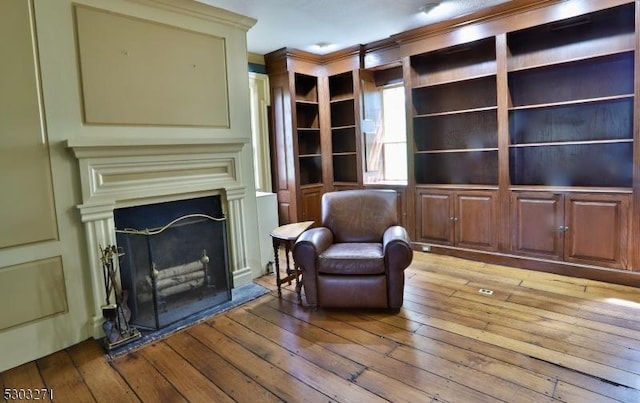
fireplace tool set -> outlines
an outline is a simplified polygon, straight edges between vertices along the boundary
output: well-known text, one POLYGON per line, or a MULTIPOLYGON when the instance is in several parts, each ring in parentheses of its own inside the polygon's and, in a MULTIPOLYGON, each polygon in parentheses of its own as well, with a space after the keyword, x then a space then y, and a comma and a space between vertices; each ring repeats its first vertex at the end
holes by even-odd
POLYGON ((141 336, 140 332, 129 324, 131 317, 131 312, 127 305, 127 290, 122 289, 116 273, 115 260, 125 254, 119 252, 115 245, 108 245, 105 247, 100 246, 101 262, 103 269, 103 274, 106 298, 106 304, 102 306, 103 315, 106 319, 103 324, 103 328, 105 332, 107 349, 110 350, 120 345, 128 342, 141 336))

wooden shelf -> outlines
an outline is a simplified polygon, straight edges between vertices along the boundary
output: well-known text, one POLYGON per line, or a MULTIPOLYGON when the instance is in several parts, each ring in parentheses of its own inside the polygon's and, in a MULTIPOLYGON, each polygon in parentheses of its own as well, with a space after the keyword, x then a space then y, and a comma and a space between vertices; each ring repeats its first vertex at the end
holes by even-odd
POLYGON ((302 155, 321 154, 321 136, 320 131, 316 130, 314 131, 304 131, 298 133, 298 154, 302 155))
POLYGON ((358 155, 354 152, 335 152, 334 151, 333 156, 353 156, 358 155))
POLYGON ((635 14, 633 4, 628 4, 600 11, 526 29, 508 33, 507 40, 510 56, 508 63, 508 71, 514 71, 535 68, 588 59, 635 50, 635 14))
POLYGON ((296 103, 296 116, 297 128, 314 129, 320 129, 319 108, 317 104, 296 103))
POLYGON ((633 4, 627 4, 514 32, 507 33, 508 56, 509 118, 509 175, 512 186, 564 188, 605 188, 618 189, 631 187, 633 183, 635 63, 635 8, 633 4))
POLYGON ((473 111, 496 107, 497 101, 496 76, 488 76, 480 78, 456 82, 434 86, 412 88, 413 108, 413 112, 415 116, 449 113, 458 113, 466 111, 473 111))
POLYGON ((496 52, 495 37, 481 40, 411 57, 411 75, 413 126, 414 177, 416 185, 431 184, 464 186, 468 185, 491 186, 498 184, 498 146, 496 52))
POLYGON ((509 73, 508 82, 512 108, 530 105, 547 105, 560 104, 566 102, 582 102, 620 96, 627 96, 634 93, 634 52, 629 52, 590 59, 586 59, 576 62, 559 64, 538 69, 525 70, 509 73))
POLYGON ((300 186, 300 189, 306 190, 317 189, 321 189, 323 185, 322 183, 318 182, 314 183, 302 184, 300 186))
POLYGON ((415 163, 415 179, 417 184, 454 184, 465 185, 469 184, 484 185, 498 185, 498 151, 497 150, 480 150, 465 152, 460 152, 418 153, 414 155, 415 163))
POLYGON ((633 194, 632 188, 626 187, 617 188, 615 187, 595 187, 591 186, 587 187, 577 187, 573 186, 571 187, 553 186, 511 185, 509 188, 510 191, 525 191, 548 192, 567 192, 576 193, 619 194, 633 194))
POLYGON ((463 184, 417 184, 415 189, 433 189, 456 190, 498 190, 498 186, 492 185, 463 184))
POLYGON ((318 87, 318 78, 314 76, 298 73, 294 73, 296 102, 295 104, 297 139, 298 148, 297 153, 299 184, 304 185, 322 183, 322 148, 319 106, 318 87))
POLYGON ((328 77, 329 91, 329 100, 332 152, 333 183, 351 186, 359 182, 358 153, 357 113, 354 86, 354 75, 352 71, 342 73, 328 77))
POLYGON ((528 108, 509 111, 510 144, 544 143, 580 141, 591 141, 633 139, 634 128, 634 98, 623 98, 609 99, 597 102, 566 104, 543 108, 528 108))
POLYGON ((556 53, 545 58, 545 51, 514 57, 509 61, 508 72, 517 72, 527 70, 538 69, 565 63, 577 62, 594 58, 626 53, 634 51, 634 47, 635 35, 632 33, 622 35, 618 38, 608 38, 591 42, 595 48, 586 47, 582 44, 576 45, 570 45, 562 48, 558 48, 556 53), (616 42, 619 38, 620 42, 616 42))
POLYGON ((295 85, 295 98, 297 102, 318 102, 318 82, 317 77, 312 76, 299 73, 294 73, 295 85))
POLYGON ((412 85, 415 88, 440 85, 467 80, 473 80, 497 74, 495 38, 489 38, 411 57, 412 85))
POLYGON ((336 96, 331 98, 330 103, 339 103, 343 102, 352 101, 354 100, 354 98, 353 94, 348 94, 341 96, 336 96))
POLYGON ((332 103, 330 104, 331 120, 330 118, 332 128, 342 127, 347 126, 351 126, 355 125, 355 107, 354 98, 349 100, 332 103))
POLYGON ((419 116, 414 118, 414 142, 416 151, 473 148, 494 148, 498 147, 497 128, 497 115, 494 108, 477 110, 472 113, 444 115, 419 116))
POLYGON ((486 151, 498 151, 497 147, 493 148, 475 148, 453 149, 444 149, 432 150, 418 151, 414 154, 432 154, 455 153, 472 153, 486 151))
POLYGON ((354 129, 356 128, 356 126, 355 124, 352 124, 350 125, 339 126, 331 127, 332 132, 333 131, 338 131, 354 129))
POLYGON ((508 147, 512 148, 535 147, 561 146, 574 145, 583 145, 606 144, 631 143, 633 143, 633 139, 615 139, 613 140, 606 140, 572 141, 563 141, 540 143, 532 143, 512 144, 508 147))
POLYGON ((298 160, 300 175, 299 173, 300 181, 300 185, 318 184, 322 183, 322 159, 321 155, 317 154, 318 155, 305 155, 299 156, 298 160))
POLYGON ((489 106, 487 107, 475 108, 459 110, 455 110, 442 112, 422 114, 414 114, 414 118, 424 118, 441 116, 456 115, 467 114, 479 112, 490 111, 497 111, 497 106, 489 106))
POLYGON ((596 143, 590 142, 579 144, 561 144, 549 146, 518 147, 510 148, 510 166, 512 185, 521 185, 601 187, 616 187, 623 188, 632 186, 633 142, 615 143, 596 143))
POLYGON ((358 182, 357 169, 357 154, 340 154, 333 154, 333 160, 334 182, 349 182, 351 183, 358 182))
POLYGON ((331 102, 338 101, 342 101, 354 98, 354 81, 352 71, 347 72, 335 75, 329 77, 329 86, 330 100, 331 102))
POLYGON ((629 99, 632 100, 635 96, 632 94, 620 94, 622 95, 607 96, 594 98, 584 99, 578 99, 565 101, 540 104, 523 105, 507 108, 511 111, 520 110, 534 109, 549 108, 561 106, 575 105, 579 105, 593 103, 598 103, 610 101, 629 99))

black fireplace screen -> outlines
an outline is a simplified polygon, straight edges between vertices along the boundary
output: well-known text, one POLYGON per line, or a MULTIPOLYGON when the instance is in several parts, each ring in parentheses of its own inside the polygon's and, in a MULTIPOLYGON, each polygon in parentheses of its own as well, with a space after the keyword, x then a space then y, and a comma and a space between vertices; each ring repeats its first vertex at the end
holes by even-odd
POLYGON ((123 289, 128 290, 128 307, 131 312, 131 324, 144 329, 159 329, 199 312, 230 300, 231 294, 228 266, 225 219, 220 208, 219 196, 165 203, 115 210, 117 241, 120 252, 124 253, 120 266, 123 289))

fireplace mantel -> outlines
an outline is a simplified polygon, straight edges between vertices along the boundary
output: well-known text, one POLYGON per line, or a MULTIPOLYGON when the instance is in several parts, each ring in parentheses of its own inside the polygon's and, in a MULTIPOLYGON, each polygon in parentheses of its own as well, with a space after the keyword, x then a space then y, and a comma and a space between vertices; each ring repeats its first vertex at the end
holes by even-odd
POLYGON ((251 280, 251 270, 248 266, 246 254, 247 248, 243 215, 246 188, 241 173, 241 152, 251 139, 234 137, 230 138, 130 139, 69 139, 66 144, 78 160, 82 193, 82 203, 77 206, 85 228, 93 295, 93 337, 102 337, 102 307, 105 297, 101 267, 98 253, 100 246, 116 245, 114 215, 114 209, 118 208, 213 195, 221 195, 228 222, 229 262, 234 284, 238 285, 251 280))

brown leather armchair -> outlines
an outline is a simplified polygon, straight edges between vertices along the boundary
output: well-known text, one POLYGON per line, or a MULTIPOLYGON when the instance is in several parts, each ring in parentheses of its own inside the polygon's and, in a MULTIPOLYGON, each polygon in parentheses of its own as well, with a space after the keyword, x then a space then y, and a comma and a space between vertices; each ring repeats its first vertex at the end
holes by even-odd
POLYGON ((392 190, 371 190, 367 189, 324 193, 322 200, 322 226, 313 228, 303 233, 295 243, 293 251, 294 260, 302 272, 302 280, 307 304, 311 306, 337 307, 385 308, 398 309, 403 305, 404 271, 411 263, 413 255, 407 230, 398 224, 397 193, 392 190))

